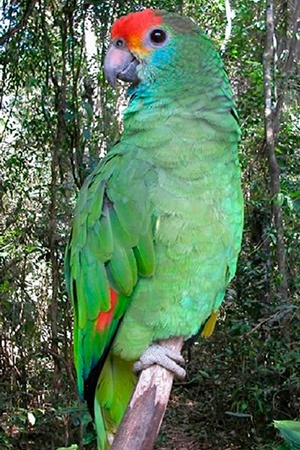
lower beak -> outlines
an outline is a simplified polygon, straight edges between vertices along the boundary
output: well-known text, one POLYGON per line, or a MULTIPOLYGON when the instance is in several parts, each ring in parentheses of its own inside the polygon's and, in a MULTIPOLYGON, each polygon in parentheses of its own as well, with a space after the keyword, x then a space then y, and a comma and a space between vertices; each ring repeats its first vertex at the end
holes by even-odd
POLYGON ((135 83, 139 81, 137 74, 136 69, 139 63, 139 61, 130 53, 128 49, 118 49, 115 45, 111 44, 108 50, 104 60, 104 73, 107 80, 112 87, 115 87, 117 78, 124 81, 135 83))

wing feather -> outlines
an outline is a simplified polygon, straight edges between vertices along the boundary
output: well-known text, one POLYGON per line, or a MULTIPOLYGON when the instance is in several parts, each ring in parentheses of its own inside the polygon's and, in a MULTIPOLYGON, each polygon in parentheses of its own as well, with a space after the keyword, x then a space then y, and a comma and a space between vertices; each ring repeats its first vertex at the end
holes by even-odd
POLYGON ((140 276, 152 276, 154 269, 154 259, 152 214, 143 178, 147 168, 127 161, 124 156, 115 151, 102 160, 96 169, 87 179, 79 193, 70 241, 66 251, 66 277, 67 287, 73 303, 75 312, 74 341, 75 363, 77 372, 79 394, 83 396, 84 384, 91 372, 100 361, 104 365, 105 357, 118 325, 130 302, 130 296, 140 276), (116 293, 111 297, 111 288, 116 293))

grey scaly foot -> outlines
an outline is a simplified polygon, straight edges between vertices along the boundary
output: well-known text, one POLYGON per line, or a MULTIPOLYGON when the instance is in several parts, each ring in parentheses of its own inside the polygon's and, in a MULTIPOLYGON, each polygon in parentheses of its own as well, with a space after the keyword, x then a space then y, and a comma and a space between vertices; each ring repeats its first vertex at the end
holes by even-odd
POLYGON ((185 361, 181 354, 173 351, 161 345, 157 344, 151 344, 148 349, 144 352, 140 358, 134 365, 134 371, 139 372, 151 366, 152 365, 157 364, 167 369, 173 373, 176 377, 180 379, 184 379, 186 375, 186 371, 179 365, 185 365, 185 361))

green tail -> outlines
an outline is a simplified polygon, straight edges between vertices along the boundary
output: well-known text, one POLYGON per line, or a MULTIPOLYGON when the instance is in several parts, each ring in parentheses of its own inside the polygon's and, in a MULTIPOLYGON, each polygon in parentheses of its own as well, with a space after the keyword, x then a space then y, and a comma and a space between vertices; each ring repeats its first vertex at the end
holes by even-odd
POLYGON ((126 361, 110 353, 106 360, 98 380, 94 404, 95 423, 97 435, 98 450, 108 450, 112 442, 116 430, 122 419, 136 383, 136 377, 132 370, 132 361, 126 361))

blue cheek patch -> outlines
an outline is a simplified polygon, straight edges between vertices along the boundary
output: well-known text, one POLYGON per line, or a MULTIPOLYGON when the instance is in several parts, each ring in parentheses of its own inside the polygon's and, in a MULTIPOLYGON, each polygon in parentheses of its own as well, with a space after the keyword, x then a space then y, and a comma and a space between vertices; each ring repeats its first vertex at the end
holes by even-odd
POLYGON ((175 49, 170 46, 166 46, 156 50, 153 52, 151 61, 149 61, 149 64, 155 66, 163 68, 164 66, 165 65, 169 63, 173 56, 175 52, 175 49))
POLYGON ((127 92, 127 97, 132 97, 132 101, 134 101, 134 96, 143 97, 149 96, 149 83, 151 80, 156 78, 156 72, 164 71, 166 66, 171 63, 174 59, 173 55, 177 53, 173 46, 168 46, 160 48, 154 50, 151 54, 149 54, 145 63, 141 63, 137 68, 139 77, 140 77, 141 81, 139 84, 130 86, 127 92))

